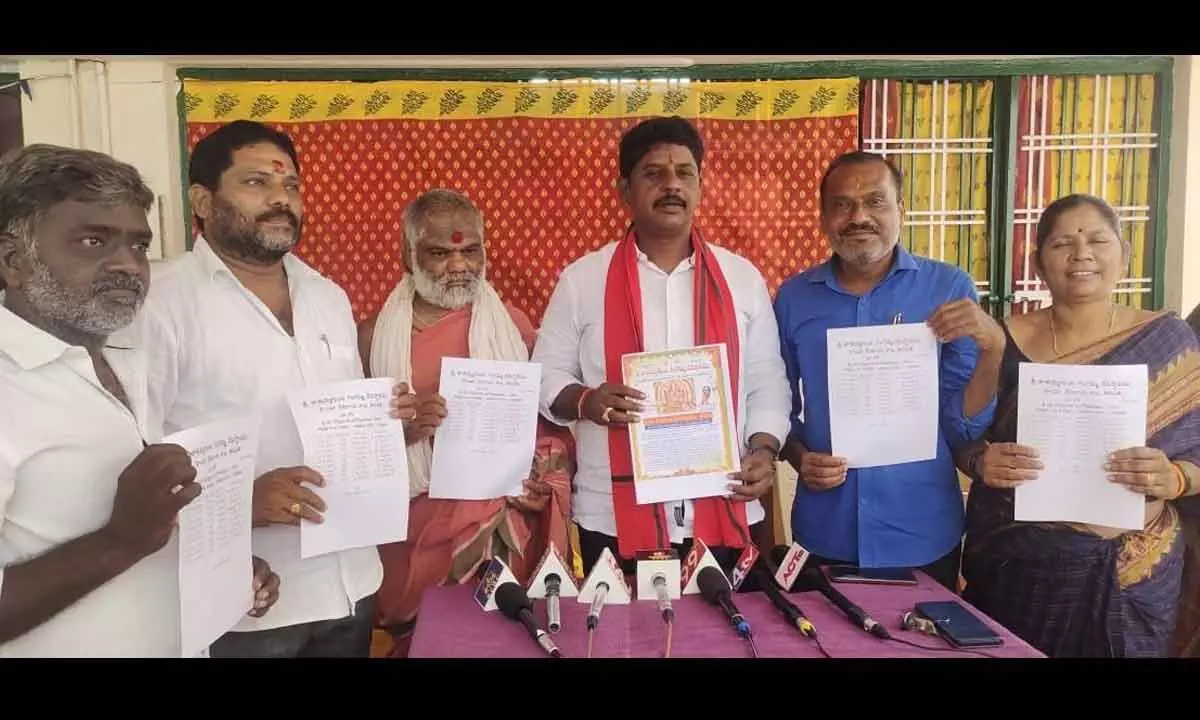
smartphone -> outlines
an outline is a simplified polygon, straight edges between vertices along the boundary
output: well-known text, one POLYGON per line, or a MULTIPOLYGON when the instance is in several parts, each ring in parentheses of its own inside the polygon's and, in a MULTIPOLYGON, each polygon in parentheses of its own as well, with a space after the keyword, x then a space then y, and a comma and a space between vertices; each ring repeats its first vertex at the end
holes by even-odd
POLYGON ((918 581, 912 569, 908 568, 863 568, 847 565, 834 565, 829 568, 829 579, 834 582, 903 585, 917 585, 918 581))
POLYGON ((954 646, 964 648, 991 647, 1003 645, 1003 639, 980 619, 958 601, 947 601, 930 601, 915 603, 914 610, 917 614, 932 622, 941 636, 954 646))

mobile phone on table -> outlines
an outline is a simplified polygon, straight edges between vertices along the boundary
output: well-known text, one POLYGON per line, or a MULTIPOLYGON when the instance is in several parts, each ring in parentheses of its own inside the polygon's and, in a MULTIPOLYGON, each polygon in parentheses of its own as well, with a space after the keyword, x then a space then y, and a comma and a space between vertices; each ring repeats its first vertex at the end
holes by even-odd
POLYGON ((917 585, 918 581, 914 571, 910 568, 899 567, 889 568, 863 568, 850 565, 834 565, 829 568, 829 579, 834 582, 903 585, 917 585))
POLYGON ((958 601, 948 600, 944 601, 928 601, 916 603, 913 608, 916 614, 932 622, 941 636, 954 646, 964 648, 993 647, 1003 645, 1003 639, 977 616, 958 601))

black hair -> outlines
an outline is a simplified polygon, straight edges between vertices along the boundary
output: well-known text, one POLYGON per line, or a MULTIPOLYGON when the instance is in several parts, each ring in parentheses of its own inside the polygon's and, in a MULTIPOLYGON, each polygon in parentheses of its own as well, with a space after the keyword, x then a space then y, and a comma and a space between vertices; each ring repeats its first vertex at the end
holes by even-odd
POLYGON ((621 138, 619 150, 619 170, 621 179, 628 179, 637 163, 656 145, 664 144, 674 144, 687 147, 694 157, 699 172, 704 152, 703 142, 697 129, 688 121, 678 116, 653 118, 641 122, 629 129, 621 138))
POLYGON ((887 167, 891 175, 896 191, 897 199, 902 196, 903 178, 902 173, 885 157, 875 153, 864 151, 850 151, 835 158, 827 167, 820 181, 819 190, 820 198, 824 199, 828 179, 834 171, 844 166, 877 163, 882 163, 887 167))
MULTIPOLYGON (((193 149, 188 166, 189 185, 199 185, 213 192, 217 190, 221 177, 233 164, 233 157, 236 151, 242 148, 266 142, 273 144, 288 155, 299 173, 300 165, 293 141, 287 134, 260 123, 246 120, 238 120, 225 125, 200 140, 193 149)), ((202 219, 197 217, 196 221, 200 230, 204 230, 202 219)))

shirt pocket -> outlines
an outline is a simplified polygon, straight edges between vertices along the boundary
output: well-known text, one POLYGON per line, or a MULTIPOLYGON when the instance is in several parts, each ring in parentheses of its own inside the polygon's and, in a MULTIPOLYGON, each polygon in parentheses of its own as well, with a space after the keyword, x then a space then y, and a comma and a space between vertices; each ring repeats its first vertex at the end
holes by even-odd
POLYGON ((363 374, 356 346, 352 343, 333 338, 327 335, 321 335, 310 344, 309 360, 316 371, 318 381, 335 382, 360 378, 363 374))

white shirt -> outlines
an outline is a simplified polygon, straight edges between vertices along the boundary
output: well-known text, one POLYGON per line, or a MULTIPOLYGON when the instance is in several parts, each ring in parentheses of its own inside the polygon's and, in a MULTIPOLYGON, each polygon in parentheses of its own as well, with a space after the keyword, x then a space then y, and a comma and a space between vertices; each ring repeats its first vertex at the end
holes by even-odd
MULTIPOLYGON (((364 377, 357 347, 357 333, 349 300, 342 289, 289 253, 284 260, 292 305, 294 336, 288 335, 272 312, 238 281, 203 238, 198 238, 192 251, 157 268, 142 312, 147 340, 151 411, 161 418, 165 435, 225 417, 258 413, 261 419, 256 476, 277 468, 305 465, 302 444, 286 398, 289 390, 364 377)), ((375 546, 301 559, 299 526, 272 525, 252 529, 253 552, 267 561, 282 580, 278 602, 262 618, 245 617, 233 630, 254 631, 350 616, 357 601, 377 591, 382 581, 382 564, 375 546)))
MULTIPOLYGON (((103 387, 85 348, 69 345, 0 307, 0 464, 0 594, 3 587, 5 566, 16 565, 105 526, 110 518, 119 476, 147 445, 159 441, 155 426, 148 423, 144 358, 139 349, 110 340, 103 353, 130 401, 133 413, 103 387)), ((180 657, 177 533, 173 533, 167 545, 86 595, 38 627, 0 646, 0 657, 180 657)))
MULTIPOLYGON (((564 269, 544 315, 531 361, 542 364, 541 411, 548 420, 565 426, 570 420, 554 416, 550 406, 565 387, 578 382, 596 388, 606 380, 604 341, 604 303, 607 274, 618 243, 613 242, 582 257, 564 269)), ((756 433, 768 433, 782 443, 788 430, 791 395, 780 350, 778 331, 769 293, 761 273, 748 261, 720 247, 709 244, 734 298, 741 355, 729 361, 739 363, 739 439, 742 446, 756 433)), ((637 251, 645 352, 694 346, 694 293, 693 260, 690 256, 668 274, 637 251)), ((582 528, 612 536, 617 534, 613 509, 607 428, 584 420, 575 425, 578 470, 574 482, 573 517, 582 528)), ((692 535, 694 518, 691 501, 667 504, 671 541, 679 543, 692 535)), ((754 500, 747 504, 747 520, 752 525, 766 518, 761 502, 754 500)))

